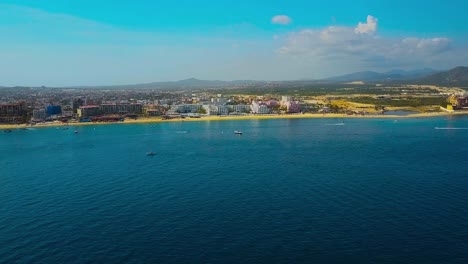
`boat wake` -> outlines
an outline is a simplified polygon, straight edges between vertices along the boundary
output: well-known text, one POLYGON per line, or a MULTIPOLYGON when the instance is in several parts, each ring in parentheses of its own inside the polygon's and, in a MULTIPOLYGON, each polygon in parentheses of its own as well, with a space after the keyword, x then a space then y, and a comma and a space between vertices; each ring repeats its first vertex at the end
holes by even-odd
POLYGON ((468 128, 464 128, 448 127, 436 127, 433 129, 440 130, 468 130, 468 128))
POLYGON ((324 124, 327 126, 342 126, 345 124, 343 123, 336 123, 332 124, 324 124))

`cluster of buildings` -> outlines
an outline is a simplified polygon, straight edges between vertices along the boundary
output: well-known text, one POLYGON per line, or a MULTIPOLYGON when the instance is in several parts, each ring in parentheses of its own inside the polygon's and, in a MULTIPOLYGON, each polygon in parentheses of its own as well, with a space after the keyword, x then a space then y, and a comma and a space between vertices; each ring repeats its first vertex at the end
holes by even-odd
POLYGON ((233 96, 228 98, 221 95, 211 95, 202 93, 189 95, 172 95, 168 97, 143 99, 145 98, 120 100, 106 100, 96 97, 90 98, 86 96, 74 96, 68 100, 61 98, 54 99, 40 98, 29 103, 21 102, 0 104, 0 123, 25 122, 30 121, 35 123, 58 120, 64 122, 71 120, 82 121, 113 121, 125 118, 136 118, 140 116, 171 116, 175 117, 187 114, 200 116, 215 115, 238 115, 284 113, 298 113, 307 109, 303 104, 289 96, 283 96, 280 101, 275 98, 233 96), (56 102, 52 104, 48 102, 56 102))
POLYGON ((181 113, 196 113, 206 115, 228 115, 257 114, 286 113, 301 113, 301 102, 293 100, 290 96, 283 96, 280 102, 273 99, 268 100, 256 99, 252 99, 250 104, 240 103, 222 98, 219 94, 217 98, 212 98, 210 103, 186 104, 178 104, 172 105, 169 111, 170 114, 181 113))
POLYGON ((103 103, 99 105, 88 105, 80 106, 77 110, 77 116, 80 118, 92 117, 102 115, 141 115, 143 112, 143 106, 141 103, 115 102, 112 103, 108 102, 107 103, 103 103))
POLYGON ((447 109, 450 110, 457 110, 468 109, 468 92, 463 92, 465 93, 461 93, 453 95, 450 98, 449 96, 448 103, 449 103, 447 109))

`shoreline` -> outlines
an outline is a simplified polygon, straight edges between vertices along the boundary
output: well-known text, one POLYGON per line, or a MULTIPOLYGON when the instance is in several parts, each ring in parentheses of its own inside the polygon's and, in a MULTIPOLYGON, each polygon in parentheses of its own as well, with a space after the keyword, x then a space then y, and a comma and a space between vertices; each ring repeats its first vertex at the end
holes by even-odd
POLYGON ((466 112, 445 112, 423 113, 412 114, 401 116, 403 115, 371 115, 359 116, 343 114, 334 114, 330 113, 326 114, 313 114, 269 115, 257 115, 235 116, 209 116, 198 118, 189 118, 163 119, 160 117, 150 118, 144 117, 137 119, 128 119, 122 122, 85 122, 69 123, 55 122, 40 124, 38 124, 31 126, 27 124, 0 124, 0 130, 30 128, 55 127, 62 127, 66 126, 65 124, 70 127, 76 126, 97 125, 124 124, 135 124, 158 123, 183 122, 195 122, 218 121, 252 120, 283 119, 323 119, 330 118, 353 119, 397 119, 420 118, 424 118, 463 115, 468 115, 468 111, 466 112))

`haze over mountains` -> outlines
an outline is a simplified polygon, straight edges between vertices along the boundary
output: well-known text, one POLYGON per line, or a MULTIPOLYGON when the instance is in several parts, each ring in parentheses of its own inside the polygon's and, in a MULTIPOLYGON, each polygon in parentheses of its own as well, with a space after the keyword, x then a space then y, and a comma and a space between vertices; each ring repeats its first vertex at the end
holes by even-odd
POLYGON ((382 73, 371 71, 364 71, 338 76, 315 80, 266 81, 250 80, 237 80, 233 81, 211 80, 203 80, 192 78, 177 81, 157 82, 123 85, 99 86, 73 86, 65 88, 96 88, 119 89, 168 89, 201 88, 215 88, 232 87, 277 84, 291 85, 306 84, 326 84, 339 83, 358 82, 371 83, 375 82, 396 83, 420 84, 446 86, 453 86, 468 87, 468 67, 460 66, 447 71, 438 71, 429 68, 407 71, 397 69, 382 73))
POLYGON ((457 86, 468 87, 468 67, 459 66, 450 70, 436 73, 426 76, 418 80, 418 83, 423 84, 432 84, 442 86, 457 86))
POLYGON ((345 75, 338 76, 326 78, 327 79, 323 79, 327 81, 338 82, 363 81, 363 82, 370 81, 380 81, 403 80, 410 80, 415 79, 426 76, 433 73, 437 72, 436 70, 428 68, 423 68, 425 69, 420 69, 416 70, 408 71, 397 69, 382 73, 371 71, 366 71, 353 73, 345 75))

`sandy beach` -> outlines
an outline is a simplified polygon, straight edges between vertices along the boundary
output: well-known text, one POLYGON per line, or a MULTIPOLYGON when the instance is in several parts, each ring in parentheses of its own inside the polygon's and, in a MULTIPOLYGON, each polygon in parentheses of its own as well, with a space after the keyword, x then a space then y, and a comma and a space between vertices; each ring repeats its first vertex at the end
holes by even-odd
POLYGON ((420 113, 401 116, 402 115, 369 115, 361 116, 357 115, 335 114, 330 113, 326 114, 313 114, 269 115, 256 115, 234 116, 207 116, 199 118, 186 118, 166 119, 164 120, 160 117, 142 117, 138 119, 127 119, 122 122, 71 122, 67 124, 60 122, 53 122, 41 123, 31 126, 28 124, 0 124, 0 129, 19 129, 31 127, 39 128, 42 127, 52 127, 73 126, 99 125, 120 124, 135 124, 152 123, 175 122, 195 122, 218 121, 247 120, 279 119, 293 119, 316 118, 333 118, 344 119, 363 118, 386 119, 422 118, 443 116, 466 115, 468 114, 468 112, 435 112, 433 113, 420 113))

